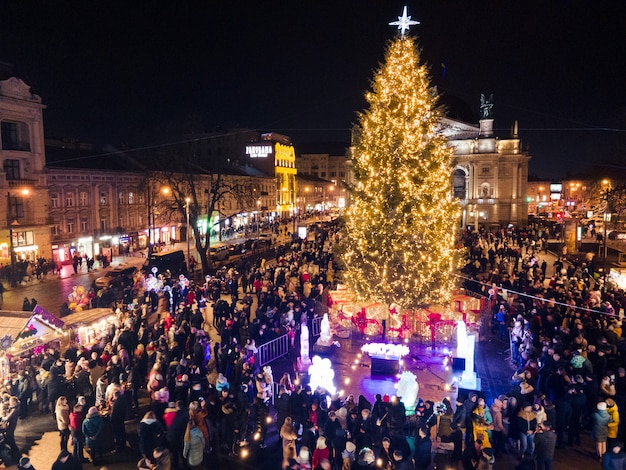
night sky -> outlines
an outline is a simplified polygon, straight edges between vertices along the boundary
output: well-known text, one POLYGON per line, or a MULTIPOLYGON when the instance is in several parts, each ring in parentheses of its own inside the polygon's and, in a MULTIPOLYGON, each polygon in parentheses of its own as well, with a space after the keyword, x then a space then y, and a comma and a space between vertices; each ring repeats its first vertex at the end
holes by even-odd
POLYGON ((464 107, 477 123, 480 93, 494 94, 495 128, 505 138, 515 119, 519 120, 521 138, 532 154, 531 171, 546 177, 558 177, 602 162, 626 166, 626 39, 626 1, 567 1, 437 0, 404 2, 395 0, 189 1, 74 2, 13 0, 3 2, 0 14, 0 60, 14 65, 16 74, 25 80, 47 105, 44 117, 47 137, 69 137, 100 143, 142 145, 166 136, 173 123, 194 122, 197 130, 240 126, 280 132, 292 136, 296 145, 322 140, 348 142, 357 111, 365 109, 364 96, 375 68, 383 59, 386 42, 397 33, 388 23, 397 19, 406 3, 411 16, 422 23, 410 30, 418 36, 424 59, 431 67, 432 81, 457 111, 464 107))

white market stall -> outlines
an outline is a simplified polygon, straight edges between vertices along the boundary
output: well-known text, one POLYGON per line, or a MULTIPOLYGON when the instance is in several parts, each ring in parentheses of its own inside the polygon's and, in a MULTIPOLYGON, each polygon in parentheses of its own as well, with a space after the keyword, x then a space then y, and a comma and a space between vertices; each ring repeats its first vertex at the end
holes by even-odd
POLYGON ((76 339, 78 343, 86 347, 92 346, 99 341, 100 337, 108 332, 110 324, 114 322, 116 318, 115 312, 109 308, 97 308, 80 311, 63 317, 66 329, 71 330, 70 337, 76 339))

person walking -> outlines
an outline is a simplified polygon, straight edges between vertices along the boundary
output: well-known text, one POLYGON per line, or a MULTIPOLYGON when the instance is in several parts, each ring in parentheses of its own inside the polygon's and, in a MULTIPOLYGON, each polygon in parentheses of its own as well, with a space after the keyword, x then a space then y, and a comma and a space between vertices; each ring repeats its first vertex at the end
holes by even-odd
POLYGON ((55 408, 55 415, 57 423, 57 427, 59 431, 61 440, 60 439, 60 444, 61 450, 67 450, 68 443, 70 435, 70 412, 69 405, 65 396, 60 396, 57 400, 55 408))
POLYGON ((94 465, 98 465, 102 458, 104 443, 104 422, 98 410, 95 406, 90 407, 86 418, 83 423, 82 428, 85 439, 85 444, 91 456, 94 465))
POLYGON ((85 417, 83 404, 78 403, 74 405, 73 410, 69 417, 69 426, 72 438, 73 450, 73 455, 82 462, 84 459, 83 453, 84 443, 84 436, 82 430, 82 424, 85 417))
POLYGON ((139 442, 139 450, 143 457, 150 459, 152 458, 154 449, 163 443, 165 434, 162 424, 156 419, 156 414, 152 411, 148 411, 139 424, 138 430, 139 442))
POLYGON ((539 427, 534 439, 535 449, 535 457, 537 465, 537 470, 551 470, 556 446, 556 434, 552 429, 551 423, 548 421, 544 421, 539 427))
POLYGON ((125 422, 127 410, 127 401, 125 395, 119 390, 115 390, 113 397, 113 404, 110 418, 115 444, 114 452, 120 451, 126 448, 126 435, 125 422))
POLYGON ((597 403, 595 411, 592 416, 592 433, 596 446, 596 453, 599 460, 601 461, 606 451, 608 435, 608 426, 611 418, 607 410, 607 406, 606 402, 602 401, 597 403))
POLYGON ((186 459, 188 466, 193 470, 197 470, 201 468, 203 460, 205 441, 204 435, 201 430, 196 424, 194 420, 190 416, 184 436, 183 455, 184 459, 186 459))

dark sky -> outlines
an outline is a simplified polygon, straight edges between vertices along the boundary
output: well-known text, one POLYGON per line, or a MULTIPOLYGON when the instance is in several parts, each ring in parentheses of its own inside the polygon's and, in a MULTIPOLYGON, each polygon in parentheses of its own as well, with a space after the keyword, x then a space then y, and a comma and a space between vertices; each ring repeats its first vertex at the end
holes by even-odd
POLYGON ((400 1, 393 0, 189 1, 77 1, 73 2, 13 0, 3 2, 0 17, 0 60, 14 64, 16 73, 32 86, 48 107, 44 115, 47 136, 71 137, 111 144, 146 142, 149 135, 161 134, 167 123, 199 115, 209 127, 239 125, 291 134, 296 144, 323 139, 348 142, 356 111, 362 110, 373 69, 383 60, 385 45, 397 32, 387 24, 397 18, 406 2, 411 16, 422 24, 414 28, 438 91, 466 102, 477 121, 480 93, 494 94, 495 127, 503 137, 518 118, 521 137, 533 156, 530 170, 545 176, 560 176, 599 162, 626 163, 626 38, 626 2, 619 0, 523 0, 458 0, 400 1), (444 78, 441 63, 447 64, 444 78))

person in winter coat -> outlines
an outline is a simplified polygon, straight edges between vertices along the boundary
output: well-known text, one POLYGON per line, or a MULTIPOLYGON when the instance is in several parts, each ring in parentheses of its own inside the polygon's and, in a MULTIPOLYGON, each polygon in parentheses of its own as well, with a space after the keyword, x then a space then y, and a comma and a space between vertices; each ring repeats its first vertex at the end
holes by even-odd
POLYGON ((430 430, 425 427, 420 427, 418 431, 418 438, 415 443, 415 449, 414 456, 415 468, 418 470, 425 470, 429 468, 431 461, 432 443, 430 437, 430 430))
POLYGON ((70 430, 69 426, 70 424, 70 418, 69 420, 70 412, 69 405, 66 396, 62 396, 57 399, 55 410, 55 414, 57 425, 60 435, 61 439, 60 444, 61 450, 67 450, 68 440, 69 442, 70 430))
POLYGON ((499 398, 495 398, 493 403, 490 408, 493 429, 492 430, 492 444, 496 458, 500 454, 505 452, 505 444, 507 436, 507 430, 504 425, 503 418, 503 402, 499 398))
POLYGON ((98 410, 95 406, 89 407, 89 410, 86 419, 83 421, 82 430, 85 437, 85 444, 92 458, 92 462, 96 465, 102 460, 103 449, 104 445, 104 422, 98 410))
POLYGON ((125 421, 127 409, 127 401, 125 396, 121 391, 117 390, 114 392, 112 409, 110 419, 115 442, 115 451, 121 450, 126 447, 126 436, 125 421))
POLYGON ((603 470, 626 470, 626 455, 623 451, 621 444, 616 442, 612 447, 611 452, 607 452, 604 456, 603 460, 602 465, 603 470))
POLYGON ((607 407, 607 411, 610 415, 611 419, 608 425, 608 431, 607 438, 610 443, 617 439, 618 435, 619 428, 620 422, 620 416, 617 404, 612 398, 607 398, 606 401, 607 407))
POLYGON ((140 452, 144 458, 152 459, 154 449, 161 445, 164 435, 164 429, 161 423, 157 420, 153 411, 148 411, 140 422, 138 427, 139 447, 140 452))
POLYGON ((152 461, 153 463, 152 470, 172 470, 172 464, 170 451, 166 448, 162 447, 157 447, 154 451, 152 461))
POLYGON ((51 467, 52 470, 79 470, 83 467, 81 461, 72 455, 66 450, 62 450, 58 457, 51 467))
POLYGON ((520 449, 522 454, 527 453, 532 454, 534 450, 534 437, 537 426, 537 421, 532 410, 532 403, 525 402, 522 407, 517 416, 517 421, 520 439, 520 449))
POLYGON ((69 417, 69 426, 72 438, 73 450, 73 455, 82 462, 83 458, 84 436, 82 430, 82 424, 85 417, 83 405, 77 403, 73 408, 72 412, 69 417))
POLYGON ((316 469, 321 461, 325 459, 328 460, 330 459, 330 449, 328 448, 326 438, 320 435, 317 440, 315 449, 312 456, 312 468, 316 469))
POLYGON ((557 438, 556 433, 551 428, 551 423, 548 421, 543 421, 535 436, 535 457, 537 465, 537 470, 550 470, 552 467, 557 438))
POLYGON ((595 411, 592 416, 592 433, 594 440, 596 443, 596 450, 597 456, 600 460, 606 452, 608 435, 608 426, 611 418, 607 410, 607 403, 602 401, 597 403, 595 411))
POLYGON ((282 440, 283 462, 282 468, 284 469, 289 466, 289 459, 296 459, 296 445, 297 435, 293 425, 293 421, 291 417, 286 417, 280 429, 279 435, 282 440))
POLYGON ((175 411, 171 422, 167 427, 167 441, 170 452, 170 457, 172 464, 175 468, 181 468, 182 466, 180 462, 184 445, 184 438, 189 417, 189 412, 182 401, 177 401, 175 404, 175 411))
POLYGON ((200 469, 202 465, 204 452, 205 441, 204 436, 199 427, 195 424, 194 420, 190 417, 184 437, 183 456, 186 460, 189 467, 193 470, 200 469))

